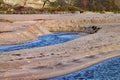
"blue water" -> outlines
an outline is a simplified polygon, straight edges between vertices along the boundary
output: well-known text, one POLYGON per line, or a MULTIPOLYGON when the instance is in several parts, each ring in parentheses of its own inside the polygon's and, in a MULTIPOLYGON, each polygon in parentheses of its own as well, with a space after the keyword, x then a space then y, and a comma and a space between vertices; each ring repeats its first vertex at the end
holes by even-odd
MULTIPOLYGON (((86 69, 82 70, 66 75, 58 77, 51 79, 48 80, 120 80, 120 57, 116 57, 118 58, 114 58, 110 60, 108 60, 93 66, 86 69)), ((17 50, 32 48, 39 47, 47 46, 51 45, 58 44, 73 40, 79 38, 80 38, 80 37, 79 33, 75 32, 69 33, 70 32, 66 33, 56 33, 48 35, 43 36, 41 37, 37 40, 33 42, 25 44, 20 45, 4 46, 0 46, 0 52, 5 52, 17 50)))
POLYGON ((0 46, 0 52, 5 52, 17 50, 25 49, 39 47, 47 46, 51 45, 58 44, 73 40, 79 38, 80 36, 78 32, 66 32, 64 33, 57 33, 46 35, 41 37, 37 40, 30 43, 19 45, 5 46, 0 46))
POLYGON ((79 71, 66 75, 51 79, 48 80, 120 80, 120 57, 116 57, 116 58, 111 59, 98 64, 83 70, 79 71))

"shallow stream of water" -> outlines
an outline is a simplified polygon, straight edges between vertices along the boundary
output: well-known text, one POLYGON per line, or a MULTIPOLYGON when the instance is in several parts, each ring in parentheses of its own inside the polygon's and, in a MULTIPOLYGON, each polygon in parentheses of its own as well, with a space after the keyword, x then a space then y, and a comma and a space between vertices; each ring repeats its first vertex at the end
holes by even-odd
POLYGON ((58 44, 70 41, 75 39, 80 38, 80 34, 77 32, 66 32, 62 33, 56 33, 43 36, 42 36, 39 38, 37 38, 39 39, 30 43, 19 45, 4 46, 0 46, 0 52, 5 52, 18 50, 25 49, 33 48, 38 47, 42 47, 52 45, 58 44))
POLYGON ((75 72, 74 72, 70 74, 58 77, 51 79, 48 80, 120 80, 120 57, 115 57, 117 58, 113 58, 109 60, 103 62, 88 68, 75 72))
MULTIPOLYGON (((120 57, 116 57, 118 58, 114 58, 110 60, 108 60, 93 66, 83 70, 79 71, 66 75, 58 77, 51 79, 48 80, 120 80, 120 57)), ((79 38, 80 38, 80 33, 74 32, 70 33, 68 32, 66 33, 56 33, 48 35, 43 36, 41 37, 37 40, 33 42, 25 44, 20 45, 4 46, 0 46, 0 52, 5 52, 17 50, 32 48, 38 47, 42 47, 51 45, 58 44, 73 40, 79 38)))

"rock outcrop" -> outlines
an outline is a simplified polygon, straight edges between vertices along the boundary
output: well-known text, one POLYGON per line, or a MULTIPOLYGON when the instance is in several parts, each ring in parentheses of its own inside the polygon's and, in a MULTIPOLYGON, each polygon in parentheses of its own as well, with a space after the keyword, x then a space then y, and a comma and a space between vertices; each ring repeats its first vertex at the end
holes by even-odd
POLYGON ((94 34, 95 33, 99 30, 102 29, 96 26, 91 26, 84 29, 86 30, 82 31, 89 34, 94 34))

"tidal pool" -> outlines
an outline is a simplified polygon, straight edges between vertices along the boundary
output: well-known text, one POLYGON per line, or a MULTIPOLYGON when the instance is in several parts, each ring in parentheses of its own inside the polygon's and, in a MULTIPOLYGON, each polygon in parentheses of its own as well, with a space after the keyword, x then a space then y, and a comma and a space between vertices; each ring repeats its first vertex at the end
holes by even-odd
POLYGON ((18 45, 4 46, 0 46, 0 51, 1 53, 4 52, 12 51, 17 50, 25 49, 38 47, 42 47, 51 45, 58 44, 70 41, 75 39, 80 38, 80 33, 76 32, 65 32, 63 33, 55 33, 43 36, 39 37, 38 40, 34 41, 30 43, 18 45))

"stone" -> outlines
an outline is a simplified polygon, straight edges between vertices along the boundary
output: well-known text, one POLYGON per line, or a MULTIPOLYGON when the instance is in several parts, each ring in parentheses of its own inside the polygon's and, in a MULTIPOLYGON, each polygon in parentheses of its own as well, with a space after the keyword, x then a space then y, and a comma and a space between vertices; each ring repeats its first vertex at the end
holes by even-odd
POLYGON ((102 29, 96 26, 91 26, 87 28, 86 28, 84 32, 90 34, 94 34, 95 33, 100 29, 102 29))

